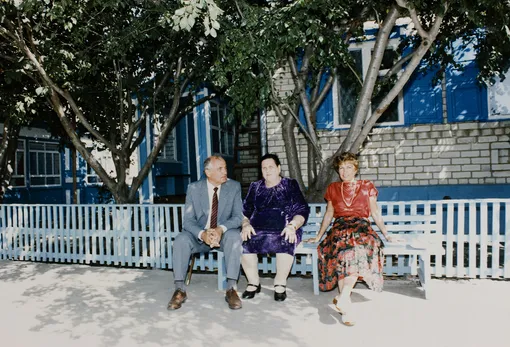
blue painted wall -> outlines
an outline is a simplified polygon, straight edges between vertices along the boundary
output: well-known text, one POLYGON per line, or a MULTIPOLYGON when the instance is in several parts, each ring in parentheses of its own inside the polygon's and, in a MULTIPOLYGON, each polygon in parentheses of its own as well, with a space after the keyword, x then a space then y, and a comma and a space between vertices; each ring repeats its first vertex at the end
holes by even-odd
POLYGON ((457 185, 442 185, 420 186, 392 187, 378 187, 379 193, 378 201, 401 201, 424 200, 441 200, 447 197, 454 199, 468 199, 491 198, 510 198, 510 184, 494 184, 478 185, 461 184, 457 185))

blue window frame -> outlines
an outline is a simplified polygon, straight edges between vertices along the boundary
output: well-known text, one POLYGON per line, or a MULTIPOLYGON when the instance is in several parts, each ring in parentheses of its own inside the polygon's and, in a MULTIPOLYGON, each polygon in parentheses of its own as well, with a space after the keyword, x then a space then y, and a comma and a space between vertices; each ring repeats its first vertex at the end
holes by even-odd
POLYGON ((29 141, 30 174, 30 185, 34 187, 37 186, 61 186, 61 156, 59 151, 58 144, 54 143, 29 141))

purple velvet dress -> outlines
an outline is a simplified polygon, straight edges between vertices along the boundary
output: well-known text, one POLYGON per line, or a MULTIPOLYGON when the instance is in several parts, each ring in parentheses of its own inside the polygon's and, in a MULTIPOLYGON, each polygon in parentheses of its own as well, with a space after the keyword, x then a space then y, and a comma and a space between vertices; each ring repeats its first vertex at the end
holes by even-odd
POLYGON ((259 254, 274 253, 287 253, 294 256, 296 246, 301 242, 302 232, 300 227, 296 233, 298 241, 295 244, 287 242, 284 237, 280 235, 284 228, 296 215, 302 215, 305 219, 305 224, 308 217, 310 209, 302 193, 296 180, 288 178, 282 178, 279 184, 271 188, 267 188, 264 180, 251 183, 248 193, 243 204, 243 213, 249 220, 256 233, 250 239, 243 243, 243 253, 255 253, 259 254))

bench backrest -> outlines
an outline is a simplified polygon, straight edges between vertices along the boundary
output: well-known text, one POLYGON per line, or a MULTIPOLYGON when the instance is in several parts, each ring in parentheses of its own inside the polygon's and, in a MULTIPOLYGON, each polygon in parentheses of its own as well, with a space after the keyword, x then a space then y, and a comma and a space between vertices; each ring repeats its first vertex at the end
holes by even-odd
MULTIPOLYGON (((429 215, 388 215, 383 217, 388 232, 392 234, 398 234, 399 237, 405 239, 407 235, 413 235, 414 238, 418 234, 426 235, 430 237, 434 235, 440 236, 441 235, 438 230, 437 220, 435 216, 429 215)), ((303 228, 303 239, 311 238, 316 236, 320 228, 322 221, 322 215, 313 215, 309 217, 307 224, 303 228)), ((380 234, 379 228, 375 224, 372 219, 370 219, 373 229, 380 234)), ((331 223, 328 229, 331 227, 332 223, 331 223)))

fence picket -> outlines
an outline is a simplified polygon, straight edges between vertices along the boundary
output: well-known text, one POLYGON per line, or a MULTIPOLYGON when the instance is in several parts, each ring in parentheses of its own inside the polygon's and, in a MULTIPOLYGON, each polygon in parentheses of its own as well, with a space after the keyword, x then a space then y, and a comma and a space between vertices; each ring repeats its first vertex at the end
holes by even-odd
POLYGON ((140 215, 142 214, 140 205, 135 207, 134 218, 134 241, 133 239, 134 245, 134 263, 139 266, 140 266, 141 262, 140 245, 140 237, 142 232, 141 228, 140 215))
POLYGON ((9 207, 7 216, 9 224, 8 229, 8 249, 10 250, 9 259, 14 259, 15 253, 14 231, 14 227, 16 214, 17 213, 13 212, 14 207, 10 206, 9 207))
POLYGON ((0 246, 1 244, 0 251, 0 259, 6 259, 6 252, 7 248, 6 239, 6 215, 5 217, 7 207, 3 205, 0 205, 0 235, 0 246))
MULTIPOLYGON (((397 275, 402 276, 406 272, 406 259, 410 266, 413 266, 410 264, 411 260, 411 259, 401 256, 402 257, 397 257, 397 275)), ((399 215, 404 214, 406 214, 406 204, 401 202, 397 205, 398 209, 398 213, 399 215)), ((416 215, 416 205, 411 205, 410 211, 410 215, 416 215)))
POLYGON ((91 262, 93 263, 97 263, 98 259, 98 230, 96 225, 97 213, 97 206, 95 205, 91 205, 90 207, 91 225, 90 229, 91 241, 91 262))
POLYGON ((487 202, 482 202, 480 205, 480 232, 479 236, 480 240, 480 267, 479 274, 480 278, 487 278, 487 264, 488 232, 488 213, 487 202))
POLYGON ((172 234, 170 217, 173 209, 177 209, 177 207, 165 206, 164 216, 165 220, 165 228, 164 232, 165 236, 163 244, 165 248, 164 252, 165 266, 164 268, 172 269, 172 253, 171 240, 172 234))
POLYGON ((111 220, 111 211, 110 211, 112 207, 111 205, 105 205, 104 207, 104 211, 105 233, 106 254, 105 258, 106 260, 106 264, 112 264, 113 262, 112 252, 113 234, 113 230, 110 228, 112 227, 111 220))
POLYGON ((34 214, 33 209, 35 209, 31 206, 27 206, 27 208, 29 212, 29 216, 28 223, 29 223, 28 227, 30 231, 29 233, 30 235, 30 246, 29 244, 30 250, 30 258, 28 258, 32 261, 35 261, 36 251, 36 243, 35 239, 36 235, 36 229, 34 223, 34 214))
POLYGON ((147 239, 146 241, 147 235, 147 224, 146 220, 147 212, 145 208, 141 208, 141 225, 142 233, 141 231, 142 249, 142 265, 143 267, 147 267, 148 256, 147 251, 147 239))
POLYGON ((154 225, 155 227, 154 219, 155 209, 151 204, 149 207, 148 205, 149 219, 149 228, 148 237, 150 257, 150 266, 153 267, 155 266, 154 256, 155 252, 154 239, 155 234, 154 233, 154 225))
POLYGON ((71 219, 69 223, 70 228, 71 240, 71 247, 70 251, 71 255, 71 261, 74 263, 78 263, 78 252, 77 247, 78 249, 77 232, 77 210, 79 207, 75 205, 71 205, 69 208, 70 212, 70 217, 71 219))
POLYGON ((47 261, 48 257, 47 239, 48 237, 48 225, 49 206, 43 206, 42 209, 41 213, 42 217, 42 230, 43 230, 41 239, 42 255, 42 261, 47 261))
POLYGON ((42 257, 41 252, 41 232, 42 228, 40 222, 41 224, 41 218, 42 212, 41 214, 42 207, 40 206, 35 206, 35 219, 34 223, 35 231, 36 254, 36 261, 41 261, 42 257))
POLYGON ((164 220, 163 215, 163 211, 161 207, 157 206, 156 208, 155 206, 155 211, 156 215, 155 216, 155 234, 154 238, 155 248, 155 253, 153 257, 154 257, 155 261, 155 265, 157 268, 161 268, 161 245, 162 229, 162 225, 164 220))
POLYGON ((30 260, 30 230, 28 220, 29 220, 28 207, 25 205, 20 207, 20 209, 22 212, 22 219, 20 227, 20 231, 22 246, 22 251, 20 257, 23 260, 30 260))
POLYGON ((500 272, 500 268, 499 264, 500 260, 499 254, 501 245, 500 240, 500 225, 499 221, 500 215, 500 203, 495 201, 492 205, 492 242, 491 253, 492 257, 491 268, 491 278, 497 278, 501 276, 500 272))
POLYGON ((446 240, 446 254, 445 269, 445 273, 446 277, 453 277, 454 272, 453 257, 454 235, 453 236, 454 229, 453 231, 454 221, 454 203, 449 201, 446 205, 447 209, 447 217, 446 240))
POLYGON ((477 221, 476 206, 476 202, 469 202, 469 237, 468 235, 469 242, 469 271, 468 276, 471 278, 476 278, 477 274, 476 262, 477 248, 477 240, 476 227, 477 221))
POLYGON ((505 225, 504 246, 505 246, 504 253, 504 278, 510 278, 510 202, 506 202, 505 205, 505 225))
POLYGON ((465 210, 466 206, 464 202, 460 202, 456 205, 458 206, 457 225, 457 257, 456 274, 458 278, 466 276, 466 272, 464 266, 464 259, 465 253, 464 255, 465 241, 466 240, 465 233, 465 210))

